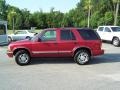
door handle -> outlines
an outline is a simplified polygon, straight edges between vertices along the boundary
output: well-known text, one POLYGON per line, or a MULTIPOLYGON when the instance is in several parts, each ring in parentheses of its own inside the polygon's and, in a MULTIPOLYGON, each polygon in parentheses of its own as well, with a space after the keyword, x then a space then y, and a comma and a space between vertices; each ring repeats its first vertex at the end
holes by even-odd
POLYGON ((58 44, 56 42, 53 44, 58 44))
POLYGON ((74 44, 79 44, 76 42, 74 42, 74 44))

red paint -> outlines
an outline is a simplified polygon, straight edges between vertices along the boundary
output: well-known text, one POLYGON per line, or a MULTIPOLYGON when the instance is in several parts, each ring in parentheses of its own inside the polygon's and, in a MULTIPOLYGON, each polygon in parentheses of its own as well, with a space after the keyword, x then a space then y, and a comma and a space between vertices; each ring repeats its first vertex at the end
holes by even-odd
POLYGON ((76 40, 61 40, 60 37, 60 30, 63 28, 57 28, 53 29, 47 29, 42 32, 43 33, 48 30, 55 30, 56 32, 56 41, 38 41, 38 38, 37 37, 41 35, 39 34, 34 40, 28 41, 30 40, 24 40, 11 43, 8 47, 8 51, 7 54, 9 57, 13 57, 13 52, 17 49, 25 49, 30 53, 31 57, 73 57, 75 52, 78 48, 87 48, 91 51, 91 55, 94 56, 104 54, 104 50, 101 49, 102 42, 100 41, 102 40, 86 40, 82 39, 82 38, 76 29, 77 28, 68 28, 71 29, 71 30, 75 36, 76 40))

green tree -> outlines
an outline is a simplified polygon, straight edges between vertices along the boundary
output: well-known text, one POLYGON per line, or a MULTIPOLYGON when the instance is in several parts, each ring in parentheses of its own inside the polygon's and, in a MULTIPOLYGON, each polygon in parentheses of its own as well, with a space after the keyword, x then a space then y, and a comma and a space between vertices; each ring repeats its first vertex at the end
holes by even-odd
POLYGON ((20 28, 25 29, 29 29, 31 25, 30 24, 30 15, 31 15, 29 11, 27 9, 23 9, 21 10, 22 18, 22 27, 20 28))
POLYGON ((7 5, 5 0, 0 0, 0 19, 6 20, 7 16, 7 5))
POLYGON ((15 31, 15 20, 17 13, 13 10, 12 10, 8 12, 8 23, 9 27, 13 29, 13 34, 15 31))
POLYGON ((113 17, 114 17, 112 12, 106 12, 105 15, 105 24, 108 25, 112 25, 113 23, 113 17))
POLYGON ((13 29, 13 32, 15 32, 15 29, 21 29, 22 25, 22 14, 20 10, 18 10, 20 9, 12 6, 9 6, 8 10, 7 19, 8 21, 8 25, 9 29, 13 29))

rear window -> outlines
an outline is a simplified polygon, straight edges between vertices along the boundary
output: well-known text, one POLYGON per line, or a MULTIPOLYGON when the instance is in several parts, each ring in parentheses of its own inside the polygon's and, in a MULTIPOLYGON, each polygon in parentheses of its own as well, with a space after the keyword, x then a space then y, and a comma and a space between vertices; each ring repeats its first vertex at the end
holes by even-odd
POLYGON ((90 29, 85 30, 87 29, 79 29, 76 31, 78 31, 81 37, 85 40, 99 40, 100 38, 98 34, 94 31, 90 29))

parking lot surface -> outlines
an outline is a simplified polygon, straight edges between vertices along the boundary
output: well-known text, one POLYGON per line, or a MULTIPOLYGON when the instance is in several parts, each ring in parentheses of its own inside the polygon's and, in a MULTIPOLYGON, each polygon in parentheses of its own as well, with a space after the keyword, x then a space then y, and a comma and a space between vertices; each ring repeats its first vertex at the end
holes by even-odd
POLYGON ((14 59, 8 57, 6 54, 7 47, 6 46, 2 47, 0 47, 0 90, 120 90, 120 47, 114 47, 113 45, 109 44, 103 43, 103 49, 105 49, 105 53, 104 55, 92 58, 92 59, 89 64, 85 65, 78 65, 72 60, 74 59, 62 58, 54 58, 48 59, 40 58, 32 60, 32 64, 25 66, 19 66, 15 63, 14 59))

